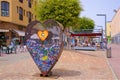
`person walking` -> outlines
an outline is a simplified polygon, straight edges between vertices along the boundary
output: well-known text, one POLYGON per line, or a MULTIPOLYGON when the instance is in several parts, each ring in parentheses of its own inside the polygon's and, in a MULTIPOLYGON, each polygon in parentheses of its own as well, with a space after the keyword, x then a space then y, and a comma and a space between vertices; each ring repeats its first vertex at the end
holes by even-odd
POLYGON ((71 42, 71 47, 73 50, 75 45, 75 41, 74 37, 72 37, 71 42))
POLYGON ((16 53, 16 50, 17 46, 15 40, 12 40, 10 44, 11 52, 13 51, 13 48, 15 53, 16 53))

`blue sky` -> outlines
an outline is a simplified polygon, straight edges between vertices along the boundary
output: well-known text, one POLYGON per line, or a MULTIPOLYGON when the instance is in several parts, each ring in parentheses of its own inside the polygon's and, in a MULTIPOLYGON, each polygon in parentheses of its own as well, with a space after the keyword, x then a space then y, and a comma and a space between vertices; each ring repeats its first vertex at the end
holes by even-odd
POLYGON ((105 17, 103 16, 96 16, 96 14, 106 14, 107 16, 107 22, 112 20, 112 19, 114 15, 115 14, 114 9, 118 10, 120 7, 120 0, 80 0, 83 8, 85 10, 81 12, 80 17, 85 16, 90 18, 94 20, 97 27, 98 26, 103 26, 103 29, 105 29, 104 25, 105 27, 105 17))

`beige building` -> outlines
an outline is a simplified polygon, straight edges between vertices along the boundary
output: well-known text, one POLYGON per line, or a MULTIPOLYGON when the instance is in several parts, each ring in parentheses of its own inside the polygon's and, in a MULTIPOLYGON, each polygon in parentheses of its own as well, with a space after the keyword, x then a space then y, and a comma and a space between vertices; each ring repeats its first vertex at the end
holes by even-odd
POLYGON ((28 24, 29 23, 34 20, 35 20, 35 15, 33 13, 33 6, 35 5, 36 1, 37 0, 0 0, 0 45, 9 45, 11 40, 12 39, 18 37, 16 38, 20 38, 20 42, 21 40, 25 34, 25 32, 24 32, 26 27, 28 24))
POLYGON ((106 34, 108 43, 111 43, 111 21, 109 21, 108 23, 107 21, 106 28, 106 34))
POLYGON ((120 44, 120 7, 114 16, 111 23, 111 32, 112 42, 118 44, 120 44))
POLYGON ((107 37, 111 36, 111 22, 107 22, 106 27, 107 31, 106 29, 106 33, 107 37))

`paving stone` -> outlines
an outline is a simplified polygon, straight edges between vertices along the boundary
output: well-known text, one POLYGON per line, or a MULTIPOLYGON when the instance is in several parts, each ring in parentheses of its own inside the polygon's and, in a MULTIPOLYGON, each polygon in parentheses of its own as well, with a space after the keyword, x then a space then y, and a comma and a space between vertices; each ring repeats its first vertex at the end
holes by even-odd
POLYGON ((0 66, 0 80, 114 80, 116 79, 109 66, 105 57, 105 52, 103 51, 80 51, 68 50, 64 50, 60 58, 57 63, 52 70, 53 76, 49 77, 40 77, 40 72, 36 65, 33 61, 29 54, 27 52, 25 53, 20 54, 20 53, 15 55, 15 54, 8 55, 1 58, 0 56, 0 64, 3 64, 1 65, 0 66), (3 61, 6 60, 8 61, 3 61))

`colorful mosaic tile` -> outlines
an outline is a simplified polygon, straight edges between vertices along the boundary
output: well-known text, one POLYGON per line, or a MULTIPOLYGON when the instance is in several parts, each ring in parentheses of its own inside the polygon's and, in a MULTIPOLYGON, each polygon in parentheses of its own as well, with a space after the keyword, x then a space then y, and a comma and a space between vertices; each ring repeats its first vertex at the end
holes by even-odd
MULTIPOLYGON (((26 38, 26 45, 29 52, 34 61, 44 76, 48 74, 49 74, 49 73, 58 60, 61 54, 63 46, 62 35, 62 31, 60 27, 61 26, 52 25, 48 27, 50 28, 43 28, 45 27, 40 25, 42 25, 41 23, 37 21, 34 21, 32 22, 27 26, 25 40, 26 38), (46 36, 45 32, 46 33, 48 34, 46 36), (39 33, 39 34, 36 33, 40 32, 39 33), (46 32, 45 31, 46 29, 46 32)), ((52 23, 50 22, 46 23, 48 24, 52 23)))

